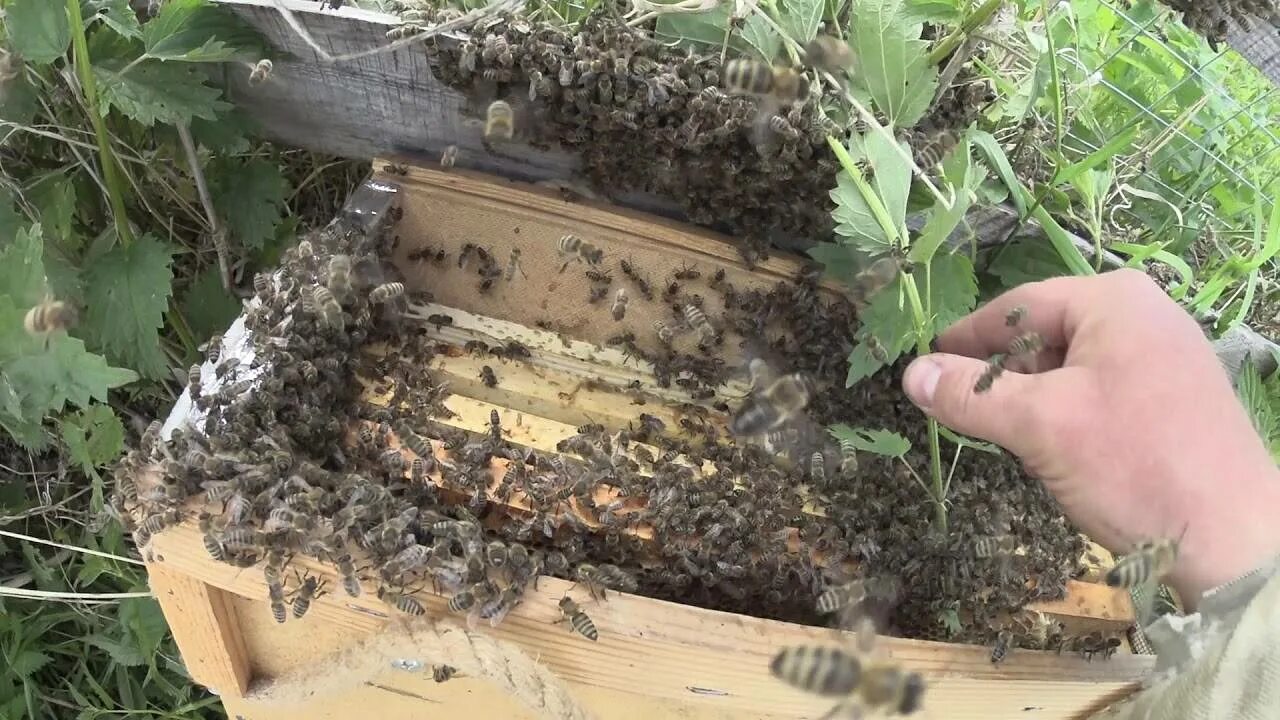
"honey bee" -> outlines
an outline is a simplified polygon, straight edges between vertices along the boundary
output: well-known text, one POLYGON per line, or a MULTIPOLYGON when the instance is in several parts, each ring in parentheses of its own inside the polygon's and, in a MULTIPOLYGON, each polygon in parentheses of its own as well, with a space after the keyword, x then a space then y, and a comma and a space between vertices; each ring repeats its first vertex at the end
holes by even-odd
POLYGON ((277 623, 284 623, 287 618, 287 613, 284 598, 283 586, 278 583, 268 583, 268 588, 270 607, 273 617, 277 623))
POLYGON ((409 595, 394 591, 386 587, 379 587, 377 593, 379 600, 393 607, 397 610, 408 615, 419 616, 425 615, 426 610, 417 599, 409 595))
POLYGON ((994 354, 988 361, 987 366, 983 373, 975 383, 974 390, 975 393, 983 393, 988 391, 1003 372, 1007 356, 1003 354, 994 354))
POLYGON ((361 593, 361 584, 356 572, 351 556, 348 554, 344 554, 336 559, 336 564, 344 591, 351 597, 359 597, 361 593))
POLYGON ((404 176, 408 174, 408 169, 406 165, 395 163, 388 163, 383 165, 382 170, 389 174, 400 176, 404 176))
POLYGON ((825 480, 825 454, 820 450, 814 452, 810 457, 810 474, 813 481, 820 484, 825 480))
POLYGON ((441 167, 448 169, 454 167, 458 154, 458 149, 456 145, 449 145, 443 152, 441 156, 440 163, 441 167))
POLYGON ((495 372, 491 366, 486 365, 481 367, 480 377, 483 383, 486 387, 493 388, 498 386, 498 379, 495 372))
POLYGON ((521 249, 512 247, 504 277, 505 282, 511 282, 518 270, 522 276, 527 278, 527 274, 524 271, 521 265, 521 249))
POLYGON ((608 294, 608 286, 598 286, 590 289, 587 300, 589 304, 596 304, 603 300, 608 294))
POLYGON ((1026 306, 1020 305, 1011 309, 1005 316, 1005 325, 1008 327, 1015 327, 1025 320, 1027 314, 1027 310, 1026 306))
POLYGON ((1132 552, 1122 558, 1106 573, 1105 580, 1108 585, 1114 587, 1133 588, 1157 583, 1172 571, 1177 561, 1180 539, 1163 538, 1138 542, 1132 552))
POLYGON ((74 307, 68 303, 47 297, 43 302, 29 309, 24 318, 24 328, 29 335, 42 339, 46 350, 48 347, 50 338, 53 333, 61 331, 65 332, 76 324, 78 318, 78 314, 74 307))
POLYGON ((515 122, 515 116, 512 106, 504 100, 494 100, 487 108, 484 130, 484 139, 488 142, 496 140, 510 141, 514 138, 515 122))
POLYGON ((670 345, 674 338, 674 333, 670 327, 660 320, 654 320, 653 325, 654 329, 660 342, 666 345, 670 345))
POLYGON ((372 304, 382 304, 403 296, 405 289, 403 283, 397 282, 389 282, 377 286, 370 292, 369 299, 372 304))
POLYGON ((560 272, 564 272, 570 262, 575 258, 592 266, 599 265, 603 258, 603 251, 588 242, 583 241, 575 235, 566 234, 557 241, 557 251, 563 256, 571 256, 562 267, 560 272))
POLYGON ((1039 352, 1044 349, 1045 345, 1043 336, 1036 332, 1026 332, 1012 339, 1009 346, 1009 355, 1014 356, 1022 356, 1031 355, 1039 352))
POLYGON ((221 562, 227 562, 227 558, 225 550, 221 542, 215 534, 213 524, 213 516, 207 512, 201 512, 199 516, 199 528, 202 534, 202 540, 206 550, 212 558, 221 562))
POLYGON ((828 72, 836 76, 853 65, 855 60, 854 54, 848 44, 838 38, 827 35, 818 35, 806 45, 804 56, 805 64, 818 70, 828 72))
POLYGON ((292 614, 295 619, 300 619, 305 615, 313 600, 324 594, 323 588, 325 581, 314 576, 308 575, 297 589, 295 597, 292 602, 292 614))
POLYGON ((586 277, 594 283, 600 283, 606 285, 610 284, 612 281, 612 275, 607 271, 602 271, 594 269, 588 269, 585 273, 586 277))
POLYGON ((341 306, 332 292, 322 284, 314 287, 312 291, 315 303, 315 309, 327 325, 341 329, 345 323, 341 306))
POLYGON ((599 633, 593 621, 579 606, 576 602, 566 595, 557 603, 563 616, 557 622, 568 621, 571 630, 577 632, 591 641, 598 641, 599 633))
POLYGON ((457 668, 446 664, 441 664, 432 666, 432 674, 433 680, 437 683, 446 682, 458 674, 457 668))
POLYGON ((495 442, 501 441, 502 435, 502 427, 500 415, 497 409, 492 409, 490 413, 489 426, 488 426, 490 438, 495 442))
POLYGON ((475 593, 471 590, 465 590, 454 594, 449 600, 447 606, 449 611, 456 613, 465 612, 471 609, 476 603, 477 599, 475 593))
POLYGON ((958 145, 958 141, 953 132, 943 130, 933 134, 926 143, 915 152, 915 160, 921 171, 927 173, 933 171, 947 154, 958 145))
POLYGON ((738 58, 730 61, 724 66, 723 85, 730 94, 744 94, 771 98, 784 105, 805 99, 809 93, 809 80, 803 73, 794 68, 779 66, 772 66, 760 60, 738 58))
POLYGON ((685 304, 682 310, 685 319, 689 326, 697 330, 701 335, 705 342, 715 337, 716 331, 707 318, 705 313, 700 308, 693 304, 685 304))
POLYGON ((269 59, 260 59, 252 68, 249 77, 249 85, 258 85, 266 81, 270 75, 273 69, 273 62, 269 59))
POLYGON ((870 355, 878 362, 882 364, 887 364, 889 360, 888 351, 880 340, 874 336, 870 335, 865 340, 870 355))
MULTIPOLYGON (((774 676, 797 688, 822 696, 845 696, 826 716, 864 717, 868 713, 910 715, 920 708, 925 688, 924 678, 918 673, 906 670, 893 663, 861 655, 841 648, 810 645, 786 647, 775 655, 770 664, 770 670, 774 676)), ((868 622, 859 625, 858 643, 868 649, 874 638, 874 627, 868 622)))
POLYGON ((763 359, 752 358, 748 365, 753 381, 753 393, 731 419, 730 428, 733 433, 740 436, 763 435, 797 418, 807 406, 812 394, 812 386, 807 377, 799 373, 776 376, 763 359))
POLYGON ((775 114, 767 117, 767 126, 773 132, 784 137, 794 140, 799 139, 801 133, 793 126, 781 115, 775 114))
POLYGON ((636 579, 626 572, 616 566, 608 564, 602 564, 598 566, 583 563, 576 568, 575 575, 576 581, 586 586, 594 599, 607 599, 607 590, 612 589, 628 592, 634 592, 638 586, 636 579))
POLYGON ((993 664, 997 664, 1003 661, 1007 656, 1012 647, 1013 641, 1013 634, 1009 629, 1005 628, 1000 630, 997 635, 996 640, 991 652, 990 659, 993 664))
POLYGON ((620 321, 624 319, 628 303, 628 297, 624 288, 618 288, 611 306, 610 311, 612 318, 616 321, 620 321))
POLYGON ((822 614, 830 614, 845 610, 861 603, 867 596, 865 584, 862 580, 854 580, 830 587, 819 594, 816 603, 816 610, 822 614))
POLYGON ((895 281, 898 277, 902 270, 902 264, 899 259, 893 256, 887 256, 876 259, 865 268, 856 274, 850 285, 851 300, 860 308, 865 308, 875 294, 895 281))

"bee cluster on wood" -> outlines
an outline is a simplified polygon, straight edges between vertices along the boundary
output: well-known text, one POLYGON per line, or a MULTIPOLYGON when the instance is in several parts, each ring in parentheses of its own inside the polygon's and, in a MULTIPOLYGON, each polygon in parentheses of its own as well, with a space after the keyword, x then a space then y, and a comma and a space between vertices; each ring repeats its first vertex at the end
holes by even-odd
MULTIPOLYGON (((574 31, 505 13, 462 40, 438 36, 424 45, 438 79, 471 97, 474 114, 485 119, 485 146, 515 139, 543 149, 557 145, 581 154, 580 170, 594 188, 611 195, 634 191, 650 192, 675 200, 693 222, 722 229, 739 239, 748 262, 766 256, 769 242, 778 237, 809 238, 829 236, 833 227, 827 197, 840 165, 827 144, 828 135, 844 140, 849 130, 819 110, 820 101, 836 101, 830 86, 813 93, 805 70, 811 65, 825 69, 851 60, 814 42, 806 54, 804 66, 793 69, 743 59, 721 64, 720 56, 691 53, 658 42, 647 28, 631 28, 603 4, 574 31)), ((916 133, 906 133, 914 149, 936 153, 941 132, 965 127, 991 92, 983 82, 964 75, 954 91, 948 90, 916 133)), ((411 25, 428 24, 436 11, 404 1, 402 15, 411 25)))

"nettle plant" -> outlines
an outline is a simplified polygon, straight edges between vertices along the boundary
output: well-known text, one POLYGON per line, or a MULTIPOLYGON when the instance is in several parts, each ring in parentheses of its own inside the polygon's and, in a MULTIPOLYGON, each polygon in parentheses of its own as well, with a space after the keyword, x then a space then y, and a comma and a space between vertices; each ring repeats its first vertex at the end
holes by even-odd
MULTIPOLYGON (((858 343, 849 356, 848 386, 852 386, 910 351, 927 353, 936 334, 975 307, 979 292, 973 262, 964 245, 958 248, 947 242, 974 203, 987 172, 971 158, 974 131, 959 132, 926 151, 913 153, 927 168, 915 163, 911 147, 896 134, 917 124, 927 112, 938 85, 938 67, 929 61, 928 43, 921 38, 922 22, 911 17, 901 3, 856 2, 848 40, 860 60, 848 84, 849 103, 869 129, 851 137, 847 145, 828 139, 843 168, 833 191, 836 242, 817 245, 809 254, 824 264, 829 274, 847 283, 856 297, 868 298, 861 309, 858 343), (923 221, 914 232, 907 223, 914 184, 924 208, 910 213, 923 221), (887 122, 878 123, 871 110, 887 122)), ((939 436, 944 435, 960 446, 990 448, 958 436, 929 419, 930 466, 927 481, 904 459, 911 446, 907 439, 886 430, 835 426, 830 431, 842 444, 902 461, 935 505, 934 527, 945 531, 949 476, 944 476, 939 436)))

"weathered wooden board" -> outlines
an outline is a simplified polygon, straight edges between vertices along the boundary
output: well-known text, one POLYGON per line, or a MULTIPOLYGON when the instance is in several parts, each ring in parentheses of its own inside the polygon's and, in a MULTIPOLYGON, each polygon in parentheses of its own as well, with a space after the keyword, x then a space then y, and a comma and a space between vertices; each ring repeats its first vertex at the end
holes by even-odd
MULTIPOLYGON (((545 577, 491 634, 517 644, 573 687, 588 687, 606 691, 611 701, 590 707, 601 717, 631 717, 610 707, 620 692, 680 703, 695 712, 704 707, 719 711, 784 717, 819 716, 829 704, 790 689, 768 675, 768 659, 780 648, 791 644, 837 642, 834 631, 695 608, 641 597, 610 593, 609 601, 587 605, 602 635, 598 643, 585 642, 551 622, 560 616, 555 603, 572 588, 568 581, 545 577)), ((877 643, 894 660, 926 674, 930 681, 929 707, 950 719, 1008 717, 1034 706, 1040 714, 1019 717, 1069 718, 1105 698, 1126 694, 1153 667, 1154 657, 1118 655, 1107 661, 1088 662, 1075 655, 1016 650, 1004 664, 992 665, 987 648, 885 638, 877 643)), ((197 529, 188 525, 168 529, 152 541, 161 566, 254 602, 232 604, 248 649, 256 680, 283 673, 305 663, 323 663, 325 654, 353 644, 354 639, 383 628, 393 611, 367 592, 354 599, 339 591, 316 599, 306 617, 273 630, 261 573, 211 562, 204 550, 197 529)), ((332 567, 298 557, 295 562, 338 588, 332 567)), ((445 599, 427 594, 421 598, 431 617, 446 616, 445 599)), ((319 712, 331 699, 317 696, 311 712, 319 712)), ((295 717, 266 714, 253 717, 295 717)))

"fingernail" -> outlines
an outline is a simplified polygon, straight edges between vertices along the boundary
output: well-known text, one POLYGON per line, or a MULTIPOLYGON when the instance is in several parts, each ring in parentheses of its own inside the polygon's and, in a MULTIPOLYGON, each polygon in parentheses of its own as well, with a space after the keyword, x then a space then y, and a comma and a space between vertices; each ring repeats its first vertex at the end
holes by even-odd
POLYGON ((923 408, 931 407, 935 392, 943 370, 938 364, 927 358, 918 358, 912 362, 904 373, 903 384, 906 393, 915 404, 923 408))

